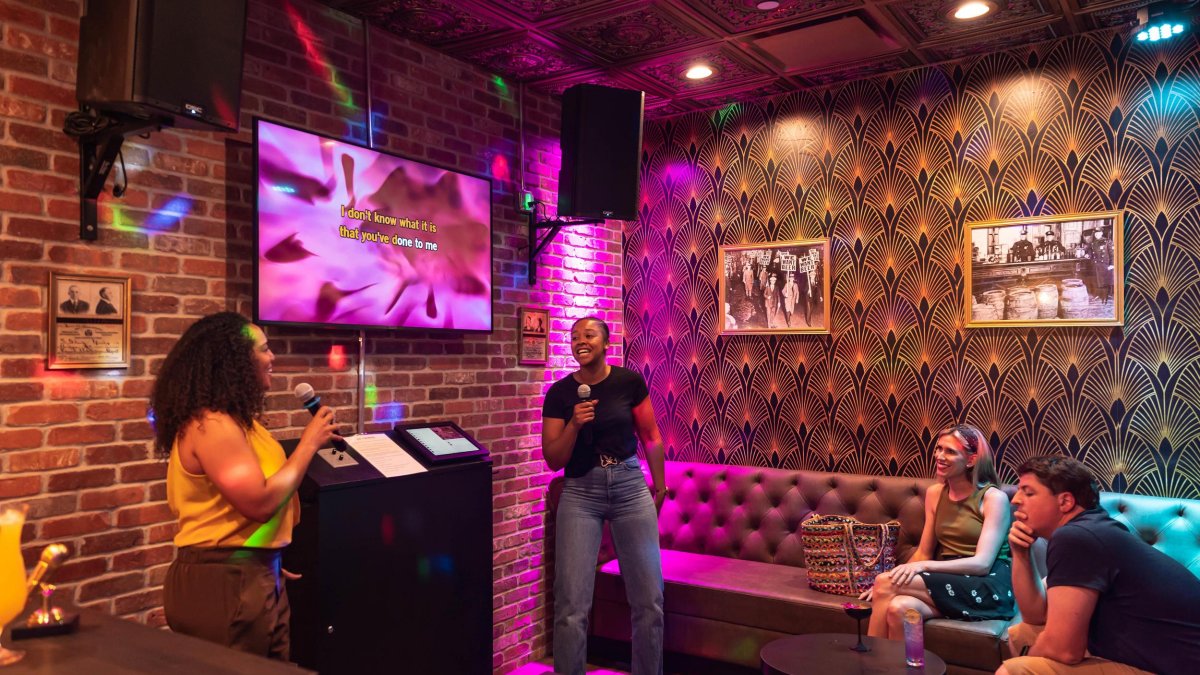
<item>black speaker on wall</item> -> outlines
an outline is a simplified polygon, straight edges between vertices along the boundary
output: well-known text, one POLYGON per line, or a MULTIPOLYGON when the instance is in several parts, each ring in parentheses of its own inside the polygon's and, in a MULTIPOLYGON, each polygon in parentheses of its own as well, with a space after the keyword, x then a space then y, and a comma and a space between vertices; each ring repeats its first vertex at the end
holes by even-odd
POLYGON ((636 220, 644 101, 644 92, 586 84, 567 88, 562 97, 561 153, 562 161, 559 180, 558 211, 559 216, 636 220))
POLYGON ((174 126, 235 131, 239 124, 242 67, 247 1, 238 0, 89 0, 81 22, 77 92, 78 101, 104 111, 116 111, 148 119, 161 119, 174 126))

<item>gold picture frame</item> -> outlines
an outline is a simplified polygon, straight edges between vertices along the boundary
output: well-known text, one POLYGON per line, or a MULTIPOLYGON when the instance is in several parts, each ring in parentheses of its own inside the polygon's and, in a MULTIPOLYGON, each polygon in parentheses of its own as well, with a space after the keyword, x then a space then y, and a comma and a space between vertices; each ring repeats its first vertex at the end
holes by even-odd
POLYGON ((544 365, 548 364, 549 348, 548 334, 550 323, 549 310, 545 308, 524 306, 519 309, 518 338, 518 365, 544 365))
POLYGON ((719 288, 722 334, 828 334, 830 330, 830 241, 826 239, 809 239, 722 246, 718 247, 719 271, 719 288))
POLYGON ((1119 211, 1102 212, 969 223, 964 228, 964 314, 966 327, 1114 326, 1123 324, 1123 214, 1119 211))
POLYGON ((51 272, 49 278, 49 292, 47 368, 51 370, 128 368, 130 359, 130 317, 131 285, 130 276, 118 277, 72 274, 51 272))

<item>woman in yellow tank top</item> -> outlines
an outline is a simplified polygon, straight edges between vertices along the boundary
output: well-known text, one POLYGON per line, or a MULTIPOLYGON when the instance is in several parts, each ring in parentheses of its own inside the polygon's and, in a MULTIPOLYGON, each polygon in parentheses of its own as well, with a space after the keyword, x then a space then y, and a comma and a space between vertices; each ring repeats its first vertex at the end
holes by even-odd
POLYGON ((937 482, 926 491, 924 528, 918 549, 909 561, 877 576, 873 588, 860 597, 873 601, 868 635, 903 640, 903 617, 906 610, 915 609, 924 619, 943 617, 970 621, 993 619, 1010 619, 1015 615, 1007 534, 1011 519, 1009 500, 999 487, 992 452, 982 432, 970 425, 958 425, 939 431, 934 453, 937 482))
POLYGON ((172 630, 273 658, 288 660, 290 612, 280 566, 280 552, 289 542, 299 512, 295 492, 316 451, 336 436, 332 410, 325 406, 312 418, 290 458, 259 421, 270 384, 274 357, 262 330, 237 313, 225 312, 205 317, 191 326, 169 352, 158 375, 151 397, 157 454, 168 457, 167 494, 169 506, 180 520, 175 542, 179 551, 164 580, 164 611, 172 630))

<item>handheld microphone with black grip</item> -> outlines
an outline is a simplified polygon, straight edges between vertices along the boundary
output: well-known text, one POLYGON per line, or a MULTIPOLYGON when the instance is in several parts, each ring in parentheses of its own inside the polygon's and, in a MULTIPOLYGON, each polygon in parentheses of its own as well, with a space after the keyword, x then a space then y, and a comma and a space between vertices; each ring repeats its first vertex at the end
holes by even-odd
MULTIPOLYGON (((320 409, 324 407, 320 397, 309 383, 300 383, 294 389, 294 393, 308 412, 315 417, 320 409)), ((347 446, 344 440, 333 439, 331 444, 340 452, 347 452, 347 446)))
MULTIPOLYGON (((591 387, 587 384, 580 384, 577 389, 577 394, 581 402, 586 402, 590 400, 591 394, 591 387)), ((581 429, 581 433, 584 434, 582 439, 586 446, 591 444, 591 429, 589 425, 584 425, 588 428, 581 429)))

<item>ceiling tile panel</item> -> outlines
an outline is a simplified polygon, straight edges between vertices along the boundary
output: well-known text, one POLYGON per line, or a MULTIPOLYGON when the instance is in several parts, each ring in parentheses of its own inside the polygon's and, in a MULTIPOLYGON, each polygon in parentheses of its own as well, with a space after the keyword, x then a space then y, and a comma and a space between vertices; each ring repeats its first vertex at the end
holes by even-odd
POLYGON ((593 71, 584 71, 557 78, 547 79, 533 85, 538 89, 557 96, 562 94, 565 90, 574 85, 584 83, 626 89, 641 89, 630 85, 621 78, 602 73, 597 73, 593 71))
POLYGON ((1023 45, 1030 45, 1058 37, 1049 25, 1030 29, 1020 29, 1008 32, 992 33, 985 36, 979 36, 978 39, 952 43, 944 45, 931 46, 926 50, 941 60, 953 59, 996 52, 1023 45))
POLYGON ((759 0, 702 0, 684 3, 706 11, 719 26, 728 32, 736 34, 748 31, 761 29, 849 9, 855 9, 863 6, 862 2, 842 0, 823 1, 819 0, 781 0, 778 8, 768 11, 759 10, 756 6, 759 0))
POLYGON ((576 10, 598 5, 607 4, 605 0, 492 0, 500 11, 510 10, 529 20, 538 21, 576 10))
POLYGON ((728 92, 704 96, 693 99, 693 103, 698 107, 703 108, 719 107, 740 102, 761 99, 790 92, 793 88, 779 81, 775 81, 759 87, 751 89, 738 88, 728 92))
POLYGON ((1008 0, 1001 9, 993 14, 972 21, 961 21, 949 18, 943 14, 943 8, 947 6, 946 0, 899 0, 887 6, 892 13, 917 31, 921 41, 940 38, 961 33, 984 32, 994 27, 1006 24, 1046 18, 1050 15, 1045 5, 1053 0, 1008 0))
POLYGON ((528 37, 461 54, 465 59, 478 64, 503 76, 518 80, 527 80, 543 78, 583 67, 584 63, 536 40, 528 37))
POLYGON ((678 22, 659 6, 647 5, 614 15, 608 14, 594 16, 584 21, 553 31, 554 35, 564 38, 611 62, 619 62, 635 57, 640 58, 708 41, 708 37, 678 22))
POLYGON ((709 50, 682 56, 677 55, 639 68, 641 74, 664 85, 673 91, 690 91, 706 89, 721 89, 753 79, 762 79, 769 76, 742 63, 725 50, 709 50), (689 80, 683 75, 691 65, 702 62, 712 68, 714 72, 711 77, 700 80, 689 80))
POLYGON ((1146 4, 1142 2, 1129 2, 1113 3, 1091 3, 1087 9, 1089 12, 1085 16, 1089 17, 1094 27, 1100 28, 1124 26, 1132 26, 1136 24, 1138 10, 1146 4))
POLYGON ((873 75, 906 69, 915 65, 908 56, 899 55, 831 69, 825 69, 805 74, 803 78, 817 85, 823 85, 866 78, 873 75))
POLYGON ((753 47, 761 52, 786 73, 798 73, 831 66, 831 64, 857 62, 870 58, 878 59, 897 51, 902 46, 856 15, 850 15, 782 31, 753 40, 753 47))
POLYGON ((683 114, 691 111, 697 109, 695 106, 683 101, 671 101, 670 103, 656 108, 648 108, 644 116, 651 119, 658 119, 670 117, 683 114))

